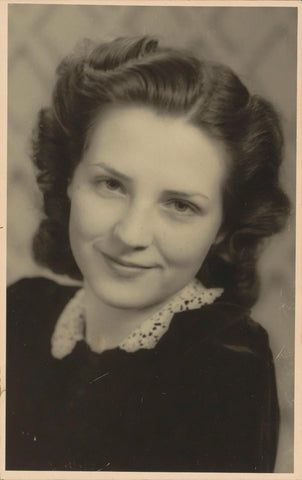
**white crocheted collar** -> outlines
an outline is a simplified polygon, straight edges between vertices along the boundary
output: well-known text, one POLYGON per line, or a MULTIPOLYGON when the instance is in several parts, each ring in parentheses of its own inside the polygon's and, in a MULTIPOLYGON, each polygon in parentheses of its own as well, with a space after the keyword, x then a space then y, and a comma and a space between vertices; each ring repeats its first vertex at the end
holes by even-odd
MULTIPOLYGON (((203 305, 213 303, 215 299, 222 295, 223 289, 219 288, 215 288, 207 289, 200 283, 198 279, 194 279, 168 302, 157 312, 147 319, 126 338, 120 343, 119 348, 127 352, 134 352, 140 349, 150 349, 154 348, 160 339, 168 329, 174 314, 182 311, 198 309, 203 305)), ((85 290, 81 288, 67 304, 61 314, 56 324, 51 340, 51 351, 53 356, 58 359, 62 359, 72 352, 77 342, 81 340, 85 340, 85 290)), ((102 349, 96 353, 102 353, 102 349)))

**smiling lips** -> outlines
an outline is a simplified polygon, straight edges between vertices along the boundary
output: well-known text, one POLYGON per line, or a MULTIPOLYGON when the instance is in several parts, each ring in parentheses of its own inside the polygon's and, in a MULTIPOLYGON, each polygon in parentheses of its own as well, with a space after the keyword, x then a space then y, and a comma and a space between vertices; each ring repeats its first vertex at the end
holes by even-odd
POLYGON ((112 268, 119 273, 131 274, 135 274, 142 273, 153 268, 157 267, 157 265, 145 265, 126 261, 119 258, 113 257, 112 256, 107 254, 108 253, 101 252, 107 264, 108 265, 112 268))

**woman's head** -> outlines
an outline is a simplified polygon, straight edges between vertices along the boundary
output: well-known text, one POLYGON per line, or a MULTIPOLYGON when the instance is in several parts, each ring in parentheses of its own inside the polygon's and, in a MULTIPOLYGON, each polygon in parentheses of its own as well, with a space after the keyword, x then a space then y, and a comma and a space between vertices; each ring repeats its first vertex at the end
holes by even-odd
POLYGON ((88 145, 68 187, 68 193, 71 203, 69 236, 74 257, 85 279, 87 286, 105 303, 122 308, 142 308, 160 304, 183 288, 195 277, 211 246, 215 242, 222 220, 222 187, 225 179, 227 155, 223 146, 209 138, 183 119, 159 114, 146 107, 127 106, 113 108, 102 115, 94 127, 88 145))
MULTIPOLYGON (((175 171, 182 145, 184 153, 194 145, 193 135, 198 133, 200 144, 200 168, 204 168, 204 178, 210 177, 211 167, 215 162, 210 155, 205 161, 204 145, 212 149, 219 158, 220 173, 216 178, 221 194, 222 214, 205 261, 202 254, 196 258, 202 265, 198 274, 205 284, 234 288, 242 302, 250 303, 254 300, 256 282, 255 265, 260 242, 282 228, 288 209, 288 201, 278 185, 278 172, 281 160, 282 136, 277 116, 271 106, 262 99, 250 95, 237 77, 226 67, 192 57, 186 53, 158 47, 157 42, 149 38, 120 39, 110 43, 94 46, 89 44, 76 54, 65 59, 58 67, 58 79, 54 90, 52 107, 41 111, 34 146, 34 161, 39 170, 38 182, 44 195, 44 209, 46 215, 34 240, 34 250, 36 259, 56 272, 80 279, 81 273, 71 251, 69 237, 70 197, 72 204, 75 180, 97 139, 102 138, 104 127, 114 121, 118 123, 124 118, 124 123, 116 133, 117 143, 129 122, 137 127, 137 148, 157 142, 161 128, 168 143, 175 130, 175 171), (202 161, 209 163, 202 167, 202 161)), ((162 168, 171 170, 173 159, 162 155, 162 168)), ((184 157, 183 165, 191 178, 192 170, 184 157)), ((188 256, 192 250, 187 244, 188 256)), ((194 275, 201 265, 196 265, 194 275)))

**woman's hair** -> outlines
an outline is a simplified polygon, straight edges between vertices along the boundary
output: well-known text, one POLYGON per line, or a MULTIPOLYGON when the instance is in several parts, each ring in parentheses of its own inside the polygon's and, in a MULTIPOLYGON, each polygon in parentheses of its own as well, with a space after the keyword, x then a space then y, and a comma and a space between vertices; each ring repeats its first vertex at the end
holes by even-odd
POLYGON ((53 94, 51 107, 40 110, 33 142, 33 160, 37 170, 37 182, 43 194, 45 218, 41 222, 33 243, 34 256, 38 263, 59 274, 66 274, 75 279, 80 279, 81 275, 71 252, 68 230, 70 203, 67 194, 67 187, 75 168, 81 160, 88 134, 96 118, 111 105, 144 105, 166 115, 185 117, 190 123, 198 127, 212 138, 223 142, 230 155, 229 175, 223 193, 223 222, 218 243, 212 246, 198 275, 205 286, 221 286, 231 291, 241 303, 250 306, 255 302, 258 292, 258 281, 256 263, 263 240, 282 229, 289 211, 289 203, 279 184, 279 169, 282 158, 283 137, 278 117, 271 104, 258 96, 251 95, 235 74, 228 67, 205 60, 195 58, 186 52, 158 46, 158 41, 149 37, 123 38, 107 43, 96 45, 89 41, 84 42, 73 55, 66 57, 57 68, 57 79, 53 94))

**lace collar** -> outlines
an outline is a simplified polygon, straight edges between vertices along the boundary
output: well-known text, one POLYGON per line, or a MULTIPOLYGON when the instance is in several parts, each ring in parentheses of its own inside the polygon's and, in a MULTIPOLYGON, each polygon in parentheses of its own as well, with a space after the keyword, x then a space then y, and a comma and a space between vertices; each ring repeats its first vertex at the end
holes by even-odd
MULTIPOLYGON (((197 309, 206 304, 210 304, 223 293, 223 289, 219 288, 206 289, 197 279, 194 279, 157 312, 147 319, 126 338, 120 343, 119 348, 127 352, 134 352, 140 349, 152 349, 168 329, 171 321, 174 314, 183 311, 197 309)), ((51 340, 51 351, 53 356, 58 359, 62 359, 72 352, 77 342, 85 339, 85 294, 84 289, 80 289, 64 308, 56 324, 51 340)))

